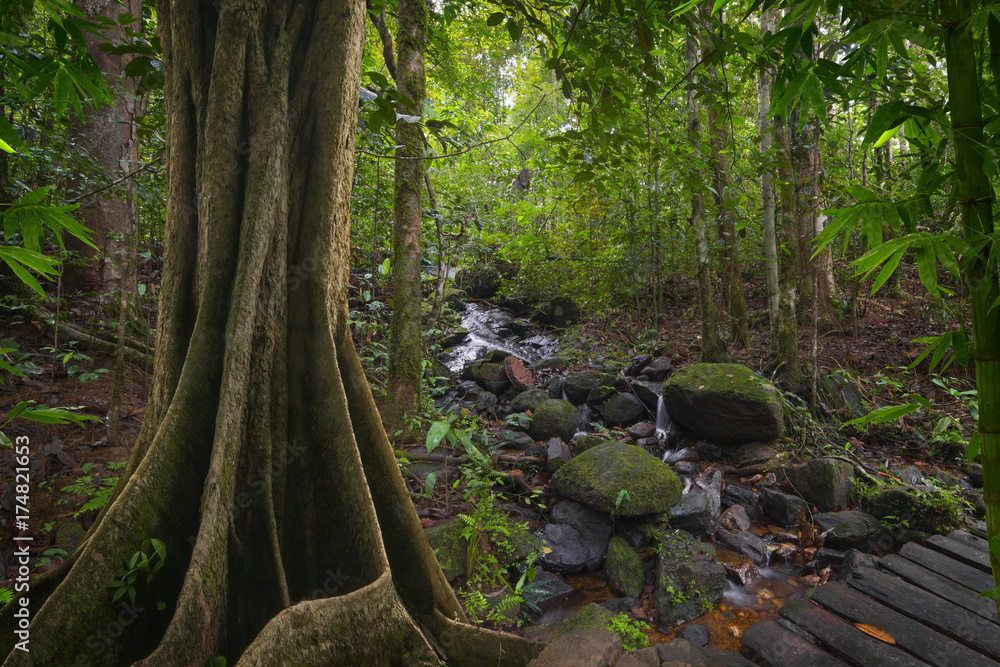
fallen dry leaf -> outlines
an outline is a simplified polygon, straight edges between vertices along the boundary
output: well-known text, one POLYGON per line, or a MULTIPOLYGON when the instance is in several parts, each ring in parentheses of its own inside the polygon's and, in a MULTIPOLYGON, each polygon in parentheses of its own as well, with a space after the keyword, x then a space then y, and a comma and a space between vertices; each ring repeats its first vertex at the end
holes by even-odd
POLYGON ((896 643, 894 637, 884 630, 872 625, 861 623, 854 623, 855 627, 866 634, 889 644, 895 645, 896 643))

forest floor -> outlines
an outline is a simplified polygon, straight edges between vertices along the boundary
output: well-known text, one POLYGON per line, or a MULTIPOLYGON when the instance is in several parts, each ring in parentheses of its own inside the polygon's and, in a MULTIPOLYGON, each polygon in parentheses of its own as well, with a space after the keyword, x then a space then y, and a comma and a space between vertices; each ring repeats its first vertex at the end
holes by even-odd
MULTIPOLYGON (((128 364, 121 402, 121 432, 111 435, 106 423, 113 375, 98 369, 113 369, 115 361, 109 355, 87 350, 82 343, 72 359, 64 358, 69 349, 60 339, 60 354, 53 354, 52 329, 39 322, 20 321, 10 313, 0 317, 0 338, 18 347, 7 359, 21 363, 27 377, 7 376, 0 388, 0 415, 24 400, 56 407, 79 407, 80 413, 100 418, 87 426, 39 424, 21 419, 3 427, 8 437, 27 436, 31 444, 31 511, 28 531, 18 531, 15 522, 16 489, 14 451, 0 447, 0 556, 5 567, 0 574, 0 589, 13 574, 14 535, 30 533, 36 573, 52 568, 77 546, 98 513, 86 508, 105 500, 130 453, 143 419, 153 364, 128 364), (83 382, 83 373, 94 374, 83 382)), ((974 372, 955 363, 939 375, 928 372, 926 359, 914 372, 904 369, 923 349, 912 340, 945 332, 912 270, 914 275, 902 277, 895 291, 860 300, 858 314, 839 329, 814 337, 812 326, 801 326, 802 359, 811 362, 816 341, 815 362, 823 370, 842 372, 855 381, 873 407, 900 403, 904 394, 918 393, 934 403, 938 415, 902 419, 862 431, 849 427, 838 431, 835 425, 813 434, 824 447, 846 449, 876 469, 886 461, 890 466, 913 465, 929 471, 960 469, 960 440, 970 437, 972 424, 965 405, 956 393, 974 389, 974 372), (951 436, 932 443, 931 430, 945 416, 952 417, 951 436)), ((667 298, 666 315, 655 333, 660 345, 666 345, 675 367, 698 361, 700 332, 693 284, 676 285, 667 298)), ((620 313, 590 320, 578 329, 579 338, 590 342, 591 354, 605 349, 627 359, 636 343, 650 327, 649 319, 620 313)), ((423 496, 414 488, 415 505, 426 527, 469 508, 456 494, 423 496)), ((760 371, 765 367, 769 350, 766 316, 756 316, 750 345, 733 353, 735 360, 760 371)), ((62 313, 69 323, 86 329, 92 302, 69 303, 62 313)), ((762 284, 747 283, 748 311, 766 314, 762 284)), ((525 471, 533 486, 544 488, 548 475, 533 469, 525 471)), ((490 430, 499 430, 501 424, 489 424, 490 430)), ((583 587, 600 583, 580 581, 583 587)), ((831 413, 830 425, 839 416, 831 413)))

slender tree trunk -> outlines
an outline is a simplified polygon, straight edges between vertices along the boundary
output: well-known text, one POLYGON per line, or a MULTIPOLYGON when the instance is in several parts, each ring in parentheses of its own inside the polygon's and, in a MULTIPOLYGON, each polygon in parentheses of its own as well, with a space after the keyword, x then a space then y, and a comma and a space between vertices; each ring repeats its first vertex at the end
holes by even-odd
POLYGON ((60 567, 31 582, 31 653, 14 650, 17 599, 0 611, 0 652, 6 664, 204 665, 217 655, 236 665, 438 664, 443 650, 456 665, 523 664, 537 651, 520 640, 469 627, 420 528, 352 343, 348 321, 349 202, 365 14, 362 0, 287 3, 276 0, 225 0, 195 4, 187 0, 161 0, 158 10, 166 76, 167 132, 166 237, 154 376, 146 416, 128 466, 81 547, 60 567), (148 584, 142 572, 135 582, 136 602, 112 601, 113 583, 148 537, 164 542, 167 558, 148 584))
MULTIPOLYGON (((135 95, 135 80, 123 77, 131 56, 112 54, 99 48, 107 41, 116 46, 125 43, 124 31, 119 27, 106 29, 103 37, 87 31, 83 33, 88 53, 104 75, 109 89, 115 92, 114 103, 99 107, 84 105, 84 118, 74 122, 74 131, 79 133, 79 144, 93 160, 98 173, 108 180, 113 180, 136 168, 132 159, 138 139, 137 130, 133 120, 139 111, 140 101, 135 95)), ((80 255, 84 262, 68 265, 64 277, 67 289, 90 291, 109 281, 116 284, 122 275, 129 273, 121 267, 128 260, 128 244, 124 241, 128 231, 128 203, 112 190, 84 198, 80 208, 83 223, 92 231, 94 243, 99 251, 73 237, 66 238, 67 247, 80 255)), ((141 18, 141 0, 78 0, 77 4, 87 17, 110 19, 117 25, 120 12, 136 18, 141 18)), ((79 195, 90 186, 81 183, 79 195)))
MULTIPOLYGON (((772 167, 766 163, 771 160, 772 138, 772 125, 769 118, 773 80, 774 76, 770 69, 765 65, 760 70, 759 103, 759 119, 760 149, 765 165, 761 173, 762 217, 765 251, 766 279, 768 299, 771 349, 770 353, 772 358, 777 355, 777 332, 779 304, 778 261, 775 222, 775 195, 772 180, 772 167)), ((763 12, 761 19, 761 38, 775 31, 777 24, 777 16, 774 10, 769 9, 763 12)))
POLYGON ((395 177, 392 316, 387 379, 387 393, 384 418, 390 434, 404 428, 404 417, 420 406, 420 382, 423 344, 421 334, 422 301, 420 256, 421 252, 421 193, 424 187, 425 162, 419 158, 424 156, 424 138, 419 124, 404 117, 422 116, 425 93, 424 54, 427 21, 427 4, 425 0, 401 0, 399 8, 397 51, 397 89, 413 102, 413 107, 399 106, 396 127, 396 146, 395 177))
POLYGON ((798 258, 799 246, 794 175, 792 167, 790 127, 787 120, 777 115, 774 120, 774 136, 777 143, 776 157, 781 207, 781 248, 779 254, 779 298, 776 355, 769 364, 785 387, 797 389, 802 385, 804 378, 799 359, 796 312, 797 304, 797 286, 801 283, 798 258))
MULTIPOLYGON (((700 308, 702 341, 701 360, 705 362, 723 362, 729 359, 717 327, 718 316, 716 311, 710 266, 710 259, 704 215, 704 198, 701 172, 700 129, 699 111, 695 97, 694 85, 698 77, 692 73, 692 87, 688 90, 687 101, 688 138, 692 150, 691 199, 691 221, 695 235, 699 304, 700 308)), ((688 33, 686 47, 687 68, 690 72, 697 63, 697 44, 695 34, 688 33)))
MULTIPOLYGON (((993 217, 994 192, 984 169, 984 133, 975 42, 969 38, 967 22, 972 13, 970 0, 942 0, 945 35, 949 103, 956 150, 956 198, 961 206, 965 240, 982 248, 977 255, 967 258, 965 269, 972 308, 973 338, 979 405, 978 429, 984 475, 984 496, 988 534, 991 538, 1000 536, 1000 309, 993 306, 1000 293, 1000 276, 995 258, 990 258, 992 243, 981 243, 985 236, 995 234, 997 226, 993 217)), ((1000 585, 1000 559, 992 549, 990 555, 995 584, 1000 585)), ((999 31, 991 33, 991 38, 1000 36, 999 31)), ((1000 598, 996 602, 1000 613, 1000 598)))
POLYGON ((710 163, 713 174, 715 213, 718 234, 722 247, 720 255, 720 275, 723 300, 731 344, 734 349, 744 349, 750 340, 738 247, 738 239, 731 209, 726 199, 729 189, 729 167, 724 153, 729 144, 729 135, 726 124, 726 114, 722 112, 726 107, 726 95, 723 89, 716 66, 710 66, 709 77, 714 94, 709 96, 710 102, 707 111, 711 154, 710 163))

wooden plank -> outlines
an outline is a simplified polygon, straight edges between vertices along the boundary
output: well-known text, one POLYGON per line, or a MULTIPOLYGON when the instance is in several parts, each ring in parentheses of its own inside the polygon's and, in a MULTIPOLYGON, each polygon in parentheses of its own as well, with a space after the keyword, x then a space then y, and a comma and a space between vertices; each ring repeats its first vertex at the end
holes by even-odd
POLYGON ((934 535, 927 540, 927 546, 947 555, 950 557, 970 565, 990 574, 991 572, 988 554, 959 542, 940 535, 934 535))
POLYGON ((987 553, 989 552, 988 540, 971 533, 965 530, 956 530, 949 533, 948 538, 959 542, 987 553))
POLYGON ((876 664, 882 667, 920 667, 928 664, 896 647, 871 636, 859 630, 852 624, 830 613, 814 603, 801 599, 795 599, 785 603, 779 611, 780 615, 803 628, 813 635, 833 652, 844 657, 852 663, 863 667, 876 664))
POLYGON ((900 646, 936 667, 996 667, 1000 664, 938 632, 863 595, 840 582, 831 582, 816 589, 811 599, 852 622, 864 623, 876 626, 890 633, 900 646))
MULTIPOLYGON (((880 567, 915 585, 981 616, 992 623, 998 623, 996 601, 976 597, 979 592, 955 582, 897 555, 888 555, 879 560, 880 567)), ((999 625, 996 631, 1000 631, 999 625)))
POLYGON ((900 551, 899 555, 923 567, 933 571, 956 582, 978 591, 988 590, 994 586, 993 579, 991 575, 971 566, 953 559, 937 551, 922 546, 913 541, 904 545, 900 551))
POLYGON ((1000 658, 1000 635, 995 624, 935 595, 876 568, 859 568, 854 573, 848 585, 890 607, 940 631, 994 659, 1000 658))
POLYGON ((845 663, 829 654, 772 620, 766 620, 749 627, 742 636, 743 645, 753 650, 771 667, 843 667, 845 663))
POLYGON ((987 530, 987 526, 985 520, 978 520, 970 523, 968 530, 973 533, 985 539, 988 535, 987 530))

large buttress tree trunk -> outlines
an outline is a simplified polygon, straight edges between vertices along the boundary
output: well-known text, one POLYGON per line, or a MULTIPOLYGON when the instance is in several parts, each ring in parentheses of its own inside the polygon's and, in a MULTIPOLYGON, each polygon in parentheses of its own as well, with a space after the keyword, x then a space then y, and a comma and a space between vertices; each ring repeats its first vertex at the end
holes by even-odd
POLYGON ((387 379, 386 426, 391 432, 404 427, 404 416, 419 407, 422 353, 421 322, 422 311, 420 255, 421 249, 421 192, 424 186, 424 143, 420 125, 405 118, 422 116, 425 93, 424 55, 427 18, 427 4, 425 0, 401 0, 399 8, 399 28, 397 74, 396 82, 399 91, 414 103, 411 107, 401 106, 396 126, 396 143, 393 264, 393 309, 387 379))
POLYGON ((153 385, 142 431, 114 495, 79 549, 59 568, 31 583, 31 653, 13 649, 17 598, 0 612, 0 649, 7 665, 203 665, 214 655, 240 665, 433 664, 446 655, 452 664, 524 664, 537 650, 524 641, 469 626, 421 531, 353 347, 347 319, 348 211, 362 50, 364 7, 362 0, 160 0, 159 15, 167 78, 167 208, 164 274, 153 385), (148 537, 166 543, 166 562, 149 583, 138 577, 135 602, 113 601, 111 584, 148 537))

